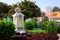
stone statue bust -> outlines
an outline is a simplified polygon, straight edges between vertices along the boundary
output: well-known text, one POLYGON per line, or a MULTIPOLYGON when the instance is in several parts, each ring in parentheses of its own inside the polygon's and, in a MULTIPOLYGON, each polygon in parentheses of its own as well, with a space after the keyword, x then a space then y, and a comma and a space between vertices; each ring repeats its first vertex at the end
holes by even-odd
POLYGON ((22 12, 21 11, 20 7, 19 9, 19 4, 17 2, 17 7, 15 8, 15 12, 18 13, 22 12))

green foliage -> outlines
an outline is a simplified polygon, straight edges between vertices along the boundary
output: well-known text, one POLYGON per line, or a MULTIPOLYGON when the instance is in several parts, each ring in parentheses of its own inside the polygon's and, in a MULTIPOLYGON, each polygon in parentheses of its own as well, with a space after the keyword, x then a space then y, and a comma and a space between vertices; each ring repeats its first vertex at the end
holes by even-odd
POLYGON ((26 15, 25 17, 27 18, 28 16, 28 18, 32 17, 36 17, 39 16, 40 18, 41 13, 40 9, 34 2, 28 1, 25 1, 21 2, 22 13, 26 15))
POLYGON ((13 23, 11 22, 6 21, 2 20, 0 20, 0 40, 10 40, 12 35, 14 35, 15 31, 15 27, 13 23))
POLYGON ((27 32, 31 34, 43 34, 48 33, 44 30, 28 30, 27 32))
POLYGON ((58 23, 58 33, 60 33, 60 23, 58 23))
POLYGON ((42 22, 41 24, 42 28, 48 32, 48 33, 53 34, 57 33, 58 31, 58 25, 55 21, 49 20, 51 21, 42 22))
POLYGON ((42 21, 39 21, 39 27, 43 29, 43 25, 44 26, 42 21))
POLYGON ((58 24, 54 21, 50 20, 52 21, 48 21, 47 24, 47 29, 48 33, 57 33, 58 31, 58 24))
POLYGON ((10 6, 4 3, 0 2, 0 18, 5 17, 6 17, 8 12, 10 8, 8 7, 10 6))
MULTIPOLYGON (((21 11, 25 16, 25 18, 38 17, 40 17, 41 13, 41 11, 39 7, 33 2, 25 0, 23 1, 20 3, 19 2, 20 9, 21 7, 21 11)), ((12 4, 12 8, 9 10, 8 14, 11 16, 10 14, 14 14, 14 9, 16 8, 16 4, 14 4, 13 6, 12 4)))
POLYGON ((34 27, 37 28, 38 26, 37 21, 38 21, 36 17, 34 17, 32 21, 35 23, 34 27))
POLYGON ((24 26, 25 29, 28 30, 32 30, 33 29, 35 24, 34 23, 33 21, 27 20, 29 21, 25 21, 24 26))
POLYGON ((9 6, 10 8, 7 15, 9 16, 7 17, 12 17, 12 16, 15 12, 14 13, 15 7, 16 5, 11 6, 13 5, 9 6))
POLYGON ((39 22, 40 25, 38 26, 40 27, 44 29, 45 29, 46 26, 47 28, 47 21, 49 21, 48 17, 45 16, 42 20, 42 21, 39 22))
POLYGON ((45 16, 43 19, 43 21, 48 21, 49 20, 48 17, 45 16))

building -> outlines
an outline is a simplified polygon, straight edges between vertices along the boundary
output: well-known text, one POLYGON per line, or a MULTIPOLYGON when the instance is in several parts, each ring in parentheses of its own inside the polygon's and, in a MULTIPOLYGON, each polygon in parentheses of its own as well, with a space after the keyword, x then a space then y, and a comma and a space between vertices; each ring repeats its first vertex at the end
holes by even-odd
POLYGON ((58 12, 52 12, 46 16, 50 19, 48 20, 54 20, 59 23, 60 23, 60 12, 56 11, 58 12))
POLYGON ((50 14, 52 11, 52 7, 51 6, 47 6, 46 9, 46 15, 50 14))

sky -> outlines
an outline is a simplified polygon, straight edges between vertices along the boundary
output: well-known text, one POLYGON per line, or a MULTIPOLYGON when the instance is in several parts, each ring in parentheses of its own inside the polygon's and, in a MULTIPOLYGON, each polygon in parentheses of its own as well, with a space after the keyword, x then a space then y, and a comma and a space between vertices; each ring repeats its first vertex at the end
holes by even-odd
MULTIPOLYGON (((37 3, 34 3, 42 10, 40 11, 46 12, 46 8, 47 6, 51 6, 53 8, 55 6, 59 7, 60 9, 60 0, 29 0, 37 3)), ((12 5, 13 3, 16 4, 17 2, 21 2, 23 0, 0 0, 0 2, 3 2, 9 5, 12 5)))

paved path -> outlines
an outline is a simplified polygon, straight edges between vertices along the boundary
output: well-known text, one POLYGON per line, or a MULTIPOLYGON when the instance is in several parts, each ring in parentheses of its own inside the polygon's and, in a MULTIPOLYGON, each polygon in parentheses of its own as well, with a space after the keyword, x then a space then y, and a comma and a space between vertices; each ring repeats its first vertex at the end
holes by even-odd
POLYGON ((59 38, 58 40, 60 40, 60 34, 57 34, 59 38))

